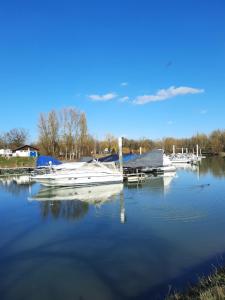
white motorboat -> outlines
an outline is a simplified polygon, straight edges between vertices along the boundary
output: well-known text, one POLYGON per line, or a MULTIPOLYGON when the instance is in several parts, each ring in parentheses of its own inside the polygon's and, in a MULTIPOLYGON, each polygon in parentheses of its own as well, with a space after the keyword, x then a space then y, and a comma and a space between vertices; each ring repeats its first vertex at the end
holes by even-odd
POLYGON ((47 186, 76 186, 104 184, 115 183, 119 183, 123 182, 123 176, 114 163, 102 163, 95 161, 94 162, 88 163, 83 162, 81 163, 66 163, 54 166, 55 165, 51 165, 49 174, 41 174, 34 175, 30 178, 33 180, 47 186))
POLYGON ((179 154, 172 155, 170 156, 170 160, 172 163, 173 164, 183 164, 181 163, 187 164, 192 162, 194 160, 188 156, 187 155, 178 153, 179 154))

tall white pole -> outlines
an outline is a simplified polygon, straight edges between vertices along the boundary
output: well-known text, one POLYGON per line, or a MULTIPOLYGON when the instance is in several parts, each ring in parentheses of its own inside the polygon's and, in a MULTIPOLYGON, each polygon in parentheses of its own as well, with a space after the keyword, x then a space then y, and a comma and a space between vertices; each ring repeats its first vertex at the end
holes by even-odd
POLYGON ((139 152, 140 150, 140 155, 142 155, 142 147, 140 145, 139 152))
POLYGON ((186 154, 188 154, 188 148, 186 148, 186 154))
POLYGON ((173 155, 175 155, 175 145, 173 145, 173 155))
POLYGON ((182 155, 183 153, 183 146, 182 148, 182 155))
POLYGON ((196 148, 196 155, 198 158, 199 154, 199 147, 197 143, 196 148))
POLYGON ((122 148, 122 137, 119 137, 118 141, 119 151, 119 158, 120 172, 123 173, 123 163, 122 148))

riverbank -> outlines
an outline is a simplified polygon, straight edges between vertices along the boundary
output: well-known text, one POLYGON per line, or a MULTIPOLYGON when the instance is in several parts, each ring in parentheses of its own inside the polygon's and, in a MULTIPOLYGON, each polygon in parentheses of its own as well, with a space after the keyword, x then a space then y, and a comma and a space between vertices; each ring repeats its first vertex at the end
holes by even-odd
POLYGON ((199 300, 212 300, 225 299, 225 265, 224 267, 216 268, 214 272, 210 275, 209 276, 200 278, 198 283, 196 285, 190 286, 187 290, 182 293, 178 292, 175 292, 167 297, 166 300, 194 300, 192 299, 199 300))
POLYGON ((33 168, 35 167, 36 159, 37 158, 29 157, 12 157, 8 158, 0 157, 0 169, 9 168, 20 168, 24 167, 33 168))
POLYGON ((35 167, 36 159, 31 157, 16 157, 6 158, 0 157, 0 176, 9 175, 20 175, 30 173, 35 167))

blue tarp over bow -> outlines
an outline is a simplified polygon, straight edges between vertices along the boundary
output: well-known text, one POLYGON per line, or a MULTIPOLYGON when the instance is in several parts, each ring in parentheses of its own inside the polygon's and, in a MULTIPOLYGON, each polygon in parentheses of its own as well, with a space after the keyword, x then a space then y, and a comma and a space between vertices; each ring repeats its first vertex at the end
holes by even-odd
POLYGON ((61 162, 55 158, 50 156, 39 156, 36 162, 36 166, 37 168, 49 166, 50 164, 54 165, 58 165, 62 163, 63 162, 61 162))

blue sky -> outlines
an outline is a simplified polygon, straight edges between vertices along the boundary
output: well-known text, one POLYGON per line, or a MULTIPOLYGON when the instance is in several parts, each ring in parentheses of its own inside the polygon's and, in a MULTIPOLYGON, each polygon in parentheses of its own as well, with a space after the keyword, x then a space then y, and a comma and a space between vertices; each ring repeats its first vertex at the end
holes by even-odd
POLYGON ((87 114, 89 131, 96 137, 101 138, 107 133, 136 138, 146 137, 156 139, 167 136, 188 137, 198 132, 208 133, 217 128, 224 129, 225 99, 225 0, 105 0, 59 1, 41 0, 37 1, 9 0, 0 2, 0 133, 15 127, 22 127, 28 129, 32 140, 38 138, 37 125, 39 113, 70 106, 74 106, 87 114))

